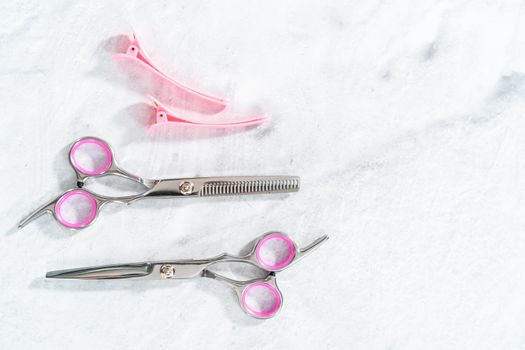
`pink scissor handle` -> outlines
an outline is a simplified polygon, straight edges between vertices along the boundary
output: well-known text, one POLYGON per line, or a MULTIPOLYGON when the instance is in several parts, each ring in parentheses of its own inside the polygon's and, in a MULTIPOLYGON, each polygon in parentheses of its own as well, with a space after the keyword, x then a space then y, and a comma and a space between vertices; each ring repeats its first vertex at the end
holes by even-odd
POLYGON ((96 218, 100 209, 106 204, 112 202, 116 203, 129 204, 143 197, 143 193, 133 195, 114 197, 103 196, 84 189, 79 188, 77 189, 70 189, 58 197, 42 206, 34 211, 22 220, 19 224, 20 229, 30 222, 47 213, 52 214, 56 221, 67 228, 74 229, 81 229, 90 225, 96 218))
POLYGON ((213 122, 194 120, 177 116, 159 101, 152 96, 148 96, 152 102, 153 106, 155 109, 155 121, 151 126, 175 124, 199 127, 216 128, 223 128, 244 127, 258 125, 263 123, 268 120, 268 116, 263 115, 233 120, 227 120, 213 121, 213 122))
POLYGON ((264 319, 273 317, 281 309, 283 301, 282 294, 276 285, 273 276, 270 282, 259 281, 251 283, 245 286, 240 295, 240 301, 243 308, 247 313, 254 317, 264 319))
POLYGON ((296 248, 292 240, 287 235, 276 232, 265 235, 257 244, 255 250, 255 256, 258 263, 261 267, 269 271, 278 271, 283 269, 290 265, 296 255, 296 248), (277 254, 275 254, 277 249, 277 254))
POLYGON ((75 229, 84 228, 93 222, 97 215, 98 209, 98 203, 94 196, 84 190, 79 189, 67 192, 58 199, 54 207, 54 216, 59 223, 68 228, 75 229))
POLYGON ((108 171, 113 163, 113 154, 109 145, 104 141, 100 139, 92 137, 86 137, 76 141, 72 146, 69 153, 69 159, 71 164, 76 171, 82 175, 91 176, 101 175, 108 171))
POLYGON ((132 35, 131 41, 125 53, 119 53, 114 55, 114 59, 124 61, 131 61, 139 64, 141 68, 155 75, 166 83, 185 93, 190 97, 203 104, 211 104, 220 110, 224 109, 229 104, 226 99, 210 95, 188 87, 170 77, 157 67, 153 63, 140 44, 137 36, 134 32, 132 35))

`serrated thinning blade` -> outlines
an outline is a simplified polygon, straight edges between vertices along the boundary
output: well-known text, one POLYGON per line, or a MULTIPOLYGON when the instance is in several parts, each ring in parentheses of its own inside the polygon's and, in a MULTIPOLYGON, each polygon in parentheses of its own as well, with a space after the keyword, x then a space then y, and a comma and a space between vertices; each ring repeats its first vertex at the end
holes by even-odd
POLYGON ((299 177, 291 177, 272 177, 249 180, 229 180, 209 181, 203 184, 199 192, 198 196, 210 196, 233 195, 264 193, 285 193, 298 191, 300 186, 300 181, 299 177))

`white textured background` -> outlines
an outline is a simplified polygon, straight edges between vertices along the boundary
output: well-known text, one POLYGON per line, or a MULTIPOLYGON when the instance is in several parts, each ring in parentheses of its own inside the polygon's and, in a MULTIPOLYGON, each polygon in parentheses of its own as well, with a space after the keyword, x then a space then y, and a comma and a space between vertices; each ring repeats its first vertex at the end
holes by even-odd
POLYGON ((294 349, 524 349, 525 345, 525 120, 525 18, 523 1, 184 1, 82 1, 0 1, 0 79, 2 186, 0 233, 0 349, 294 349), (148 200, 129 207, 108 205, 93 226, 76 234, 61 228, 47 216, 18 232, 16 223, 34 208, 75 184, 67 159, 67 144, 84 134, 107 138, 124 168, 148 177, 253 174, 297 174, 302 176, 302 190, 296 195, 192 200, 148 200), (273 228, 288 232, 300 243, 307 243, 321 232, 331 234, 331 241, 306 259, 277 277, 286 302, 278 317, 265 321, 252 320, 239 309, 231 289, 213 280, 171 281, 113 281, 107 282, 45 281, 46 270, 106 263, 213 256, 223 251, 238 252, 250 239, 273 228), (120 35, 129 34, 133 24, 151 57, 178 79, 200 89, 230 97, 236 110, 264 111, 273 118, 272 124, 240 133, 207 133, 165 128, 148 136, 144 125, 150 113, 142 96, 109 59, 120 35))

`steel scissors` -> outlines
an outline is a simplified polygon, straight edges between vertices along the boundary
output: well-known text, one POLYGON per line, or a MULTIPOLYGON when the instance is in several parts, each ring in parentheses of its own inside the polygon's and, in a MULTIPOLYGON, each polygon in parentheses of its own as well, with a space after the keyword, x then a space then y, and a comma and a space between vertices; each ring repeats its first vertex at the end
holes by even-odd
POLYGON ((211 278, 225 283, 234 289, 237 295, 240 306, 247 314, 256 318, 266 319, 274 316, 281 308, 283 304, 283 296, 276 283, 276 272, 283 270, 313 251, 328 239, 328 235, 323 235, 305 247, 298 250, 296 245, 286 234, 279 232, 269 232, 259 237, 251 250, 247 255, 239 256, 224 253, 213 258, 196 260, 181 260, 150 262, 133 263, 61 270, 48 272, 45 278, 96 280, 137 278, 150 279, 186 279, 200 277, 211 278), (211 271, 207 268, 223 262, 234 262, 250 264, 264 271, 266 276, 245 281, 232 279, 211 271))
POLYGON ((160 197, 197 197, 265 193, 285 193, 298 191, 300 186, 300 178, 296 176, 246 176, 158 179, 148 179, 131 174, 118 166, 114 158, 114 154, 108 143, 96 137, 85 137, 73 142, 69 152, 69 161, 76 174, 77 182, 77 188, 68 190, 50 202, 37 209, 19 223, 19 228, 23 227, 28 223, 46 213, 52 214, 60 224, 70 229, 82 229, 91 224, 96 218, 100 209, 106 204, 112 202, 128 204, 143 198, 160 197), (87 179, 100 176, 117 175, 134 181, 144 186, 146 191, 132 195, 115 197, 103 196, 82 188, 87 179), (96 159, 92 158, 93 153, 98 154, 96 159))

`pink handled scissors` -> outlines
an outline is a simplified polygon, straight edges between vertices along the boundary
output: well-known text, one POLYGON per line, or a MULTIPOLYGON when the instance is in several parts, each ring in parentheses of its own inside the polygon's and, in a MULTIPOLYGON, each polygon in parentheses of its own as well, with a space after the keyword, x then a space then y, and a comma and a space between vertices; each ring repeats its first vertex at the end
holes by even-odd
POLYGON ((84 137, 74 142, 69 152, 69 161, 76 174, 78 188, 71 189, 36 210, 19 223, 20 228, 43 214, 50 213, 62 225, 71 229, 82 229, 91 224, 96 218, 100 209, 107 203, 112 202, 128 204, 143 198, 160 197, 195 197, 267 193, 284 193, 299 191, 300 181, 299 177, 293 176, 250 176, 206 177, 163 179, 146 179, 132 174, 119 167, 114 158, 113 152, 107 142, 95 137, 84 137), (82 188, 86 180, 92 177, 99 177, 109 175, 117 175, 134 181, 145 187, 145 191, 137 194, 117 197, 110 197, 96 194, 82 188), (99 155, 93 158, 93 154, 99 155))
POLYGON ((278 232, 271 232, 260 236, 249 254, 242 256, 232 255, 225 253, 209 259, 191 260, 180 260, 121 264, 53 271, 47 273, 45 278, 76 279, 95 280, 137 278, 152 279, 186 279, 200 277, 212 278, 226 283, 235 290, 241 307, 247 314, 256 318, 265 319, 273 317, 281 308, 283 304, 282 294, 277 285, 275 273, 288 267, 308 254, 328 239, 328 235, 323 235, 304 248, 298 249, 296 245, 286 234, 278 232), (250 264, 266 272, 264 277, 245 281, 231 279, 209 270, 214 265, 224 262, 234 262, 250 264))

